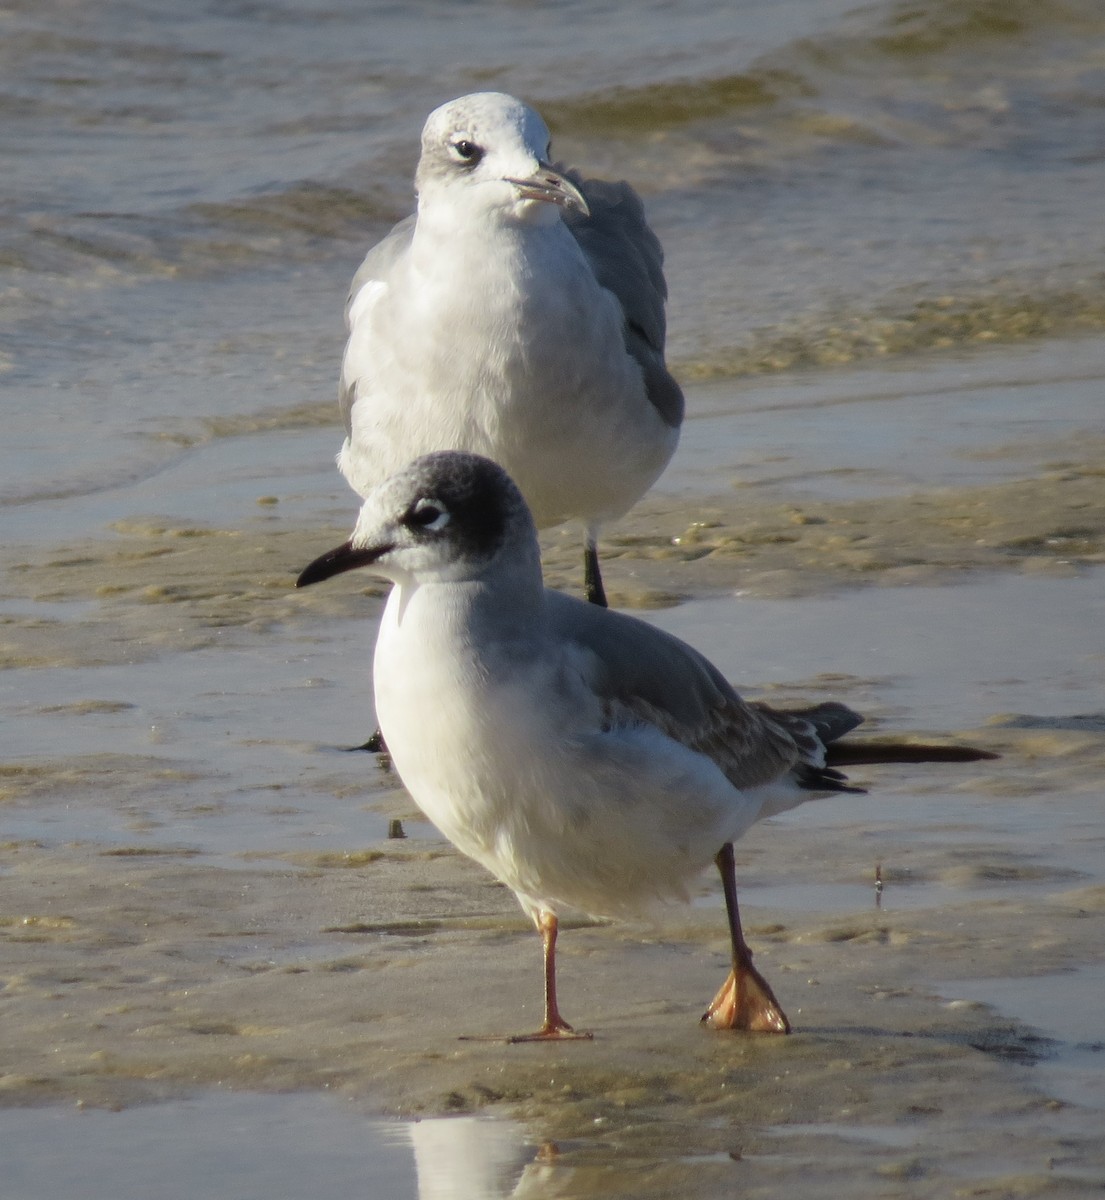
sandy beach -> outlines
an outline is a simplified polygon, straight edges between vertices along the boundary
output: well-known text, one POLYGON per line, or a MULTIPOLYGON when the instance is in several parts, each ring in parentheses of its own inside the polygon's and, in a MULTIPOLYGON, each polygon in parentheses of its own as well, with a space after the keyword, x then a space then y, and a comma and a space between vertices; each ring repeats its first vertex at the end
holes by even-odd
MULTIPOLYGON (((183 6, 171 0, 9 5, 0 46, 0 407, 0 1190, 5 1200, 278 1200, 558 1198, 1090 1197, 1105 1189, 1105 856, 1105 289, 1104 18, 1099 0, 869 0, 660 0, 636 6, 290 0, 183 6), (383 589, 355 574, 297 593, 296 573, 350 533, 357 503, 335 469, 343 298, 364 250, 410 211, 421 121, 443 100, 488 87, 522 96, 548 119, 558 158, 637 188, 666 253, 668 360, 688 395, 680 450, 656 487, 601 540, 610 600, 697 645, 748 695, 781 704, 838 697, 867 715, 862 737, 944 737, 997 751, 993 762, 853 771, 868 793, 815 802, 755 828, 737 846, 741 902, 754 954, 795 1026, 789 1038, 710 1035, 697 1022, 728 965, 723 904, 708 874, 690 904, 614 925, 567 919, 559 947, 562 1008, 592 1043, 529 1046, 475 1039, 533 1028, 541 1005, 539 944, 509 893, 457 854, 419 815, 385 761, 351 751, 374 727, 370 663, 383 589)), ((579 529, 543 536, 548 582, 580 591, 579 529)))
MULTIPOLYGON (((704 649, 746 693, 783 701, 838 696, 869 714, 869 733, 943 734, 999 751, 1000 760, 968 766, 869 768, 857 776, 870 794, 821 801, 756 828, 736 848, 751 943, 796 1026, 790 1038, 707 1034, 697 1020, 725 968, 724 917, 714 880, 704 876, 697 903, 621 926, 571 921, 561 941, 563 1008, 596 1038, 591 1044, 516 1046, 457 1038, 519 1032, 540 1011, 538 944, 507 891, 455 853, 418 815, 383 761, 347 751, 371 726, 369 659, 381 591, 366 578, 295 594, 296 569, 347 531, 288 519, 296 497, 259 487, 253 517, 232 528, 138 518, 43 554, 6 554, 3 657, 21 692, 12 715, 23 746, 51 754, 3 765, 5 957, 2 1096, 7 1104, 118 1110, 120 1132, 134 1106, 224 1093, 328 1095, 360 1120, 490 1114, 520 1134, 517 1182, 540 1175, 541 1195, 775 1195, 800 1183, 802 1196, 1090 1195, 1105 1183, 1099 992, 1105 903, 1101 820, 1105 436, 1084 421, 1082 383, 1101 386, 1100 350, 1078 342, 1056 352, 913 364, 892 396, 884 376, 773 379, 741 400, 778 432, 833 410, 841 458, 820 480, 805 462, 762 462, 750 447, 747 467, 700 469, 724 408, 690 424, 686 451, 663 488, 611 532, 605 549, 612 595, 704 649), (894 445, 871 442, 870 425, 919 387, 935 395, 953 389, 968 437, 946 427, 923 470, 946 483, 921 490, 894 445), (1052 437, 1020 419, 992 420, 981 407, 998 384, 1016 394, 1047 389, 1052 437), (1083 383, 1046 377, 1078 359, 1083 383)), ((552 581, 577 588, 574 540, 556 533, 546 541, 552 581)))

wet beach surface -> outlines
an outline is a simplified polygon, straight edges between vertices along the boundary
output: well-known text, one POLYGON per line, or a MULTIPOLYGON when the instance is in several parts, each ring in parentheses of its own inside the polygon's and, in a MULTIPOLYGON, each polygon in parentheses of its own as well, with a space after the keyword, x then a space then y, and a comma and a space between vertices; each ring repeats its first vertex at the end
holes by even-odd
MULTIPOLYGON (((1095 2, 756 3, 625 6, 372 8, 337 0, 183 9, 166 1, 91 0, 77 8, 11 5, 0 57, 8 177, 0 205, 0 375, 6 412, 0 459, 0 1136, 4 1197, 405 1196, 1089 1196, 1105 1188, 1105 1019, 1105 415, 1101 9, 1095 2), (298 569, 349 534, 356 507, 333 465, 341 302, 362 250, 408 210, 417 130, 430 106, 478 86, 516 91, 548 115, 559 155, 639 186, 667 252, 671 359, 689 394, 683 445, 658 487, 602 540, 611 600, 692 641, 746 693, 780 703, 839 696, 868 715, 864 736, 946 736, 1000 752, 992 763, 855 770, 869 794, 819 801, 754 829, 736 848, 752 949, 796 1027, 788 1039, 707 1034, 697 1020, 726 970, 725 911, 708 873, 693 904, 617 925, 570 920, 560 943, 563 1009, 595 1041, 551 1047, 458 1039, 531 1029, 540 1014, 539 944, 509 893, 442 842, 380 760, 346 751, 372 729, 370 658, 383 592, 365 577, 295 592, 298 569)), ((578 530, 544 536, 549 582, 580 588, 578 530)))
MULTIPOLYGON (((511 1121, 514 1170, 551 1195, 714 1195, 723 1186, 770 1194, 801 1179, 802 1195, 1088 1194, 1103 1183, 1100 1005, 1105 874, 1102 868, 1104 459, 1072 389, 1052 384, 1053 440, 1015 422, 993 423, 990 445, 947 446, 927 467, 956 484, 918 492, 888 446, 855 466, 878 481, 836 497, 797 462, 798 487, 765 462, 735 474, 729 494, 693 491, 711 478, 676 468, 668 485, 610 534, 611 590, 709 653, 746 692, 780 701, 839 696, 870 715, 870 733, 945 733, 1001 752, 995 763, 866 769, 867 795, 824 800, 756 828, 736 847, 749 936, 797 1029, 788 1039, 707 1034, 696 1021, 725 970, 724 910, 710 876, 690 910, 664 910, 631 926, 572 923, 562 939, 562 1004, 595 1042, 548 1047, 457 1039, 522 1031, 540 1019, 538 944, 508 892, 456 854, 420 819, 384 762, 347 751, 371 726, 369 660, 380 593, 365 579, 294 593, 295 570, 346 531, 287 521, 288 498, 265 489, 254 516, 232 528, 137 519, 95 538, 7 556, 4 599, 5 717, 24 751, 4 763, 4 1098, 21 1146, 49 1145, 54 1171, 75 1155, 92 1167, 135 1128, 218 1145, 220 1104, 260 1140, 302 1108, 358 1161, 395 1161, 408 1180, 387 1194, 415 1194, 407 1127, 372 1122, 477 1113, 511 1121), (72 1143, 56 1107, 121 1110, 72 1143)), ((460 1165, 502 1151, 481 1122, 453 1128, 438 1156, 460 1165)), ((548 540, 553 577, 577 587, 574 540, 555 533, 548 540)), ((50 1177, 25 1164, 28 1197, 48 1194, 50 1177)), ((743 393, 769 410, 781 381, 743 393)), ((923 372, 933 394, 951 384, 946 366, 923 372)), ((815 414, 824 397, 797 377, 815 414)), ((779 445, 796 412, 779 411, 779 445)))

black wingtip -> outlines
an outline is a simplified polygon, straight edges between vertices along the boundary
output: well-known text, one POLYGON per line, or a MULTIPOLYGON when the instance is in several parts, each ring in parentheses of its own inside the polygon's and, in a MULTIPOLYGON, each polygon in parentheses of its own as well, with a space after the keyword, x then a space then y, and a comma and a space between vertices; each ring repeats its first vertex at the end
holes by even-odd
POLYGON ((796 775, 798 786, 803 790, 838 793, 867 794, 867 789, 849 784, 847 777, 840 771, 828 766, 819 768, 809 765, 805 765, 797 770, 796 775))

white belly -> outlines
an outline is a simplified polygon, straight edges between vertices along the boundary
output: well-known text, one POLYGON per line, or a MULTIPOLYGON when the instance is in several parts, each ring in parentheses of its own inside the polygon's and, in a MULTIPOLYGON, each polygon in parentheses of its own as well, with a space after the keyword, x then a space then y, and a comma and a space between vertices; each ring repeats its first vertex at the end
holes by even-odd
POLYGON ((458 648, 455 625, 413 594, 406 605, 396 588, 385 611, 375 661, 377 714, 397 771, 416 803, 450 841, 513 889, 526 910, 567 905, 599 915, 619 915, 656 899, 686 896, 686 883, 708 865, 723 843, 740 835, 759 815, 759 799, 738 793, 709 759, 676 744, 649 727, 603 733, 601 706, 586 687, 573 694, 559 663, 538 660, 508 671, 501 662, 480 660, 458 648))

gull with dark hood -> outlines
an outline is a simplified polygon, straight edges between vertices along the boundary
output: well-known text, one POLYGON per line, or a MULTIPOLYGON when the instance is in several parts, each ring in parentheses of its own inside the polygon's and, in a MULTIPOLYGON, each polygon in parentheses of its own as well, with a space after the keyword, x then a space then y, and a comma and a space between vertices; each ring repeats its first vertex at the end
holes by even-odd
POLYGON ((710 662, 687 644, 641 621, 544 588, 534 523, 520 492, 500 467, 480 456, 450 452, 419 458, 368 495, 350 541, 316 560, 299 576, 301 586, 362 566, 394 582, 381 622, 373 668, 377 713, 394 764, 415 802, 453 843, 511 888, 543 937, 545 959, 545 1021, 523 1040, 577 1037, 560 1014, 556 992, 555 953, 559 913, 565 906, 608 917, 629 913, 655 899, 687 899, 687 884, 714 861, 725 885, 733 967, 703 1019, 714 1028, 786 1032, 790 1023, 753 961, 741 929, 731 844, 755 822, 817 796, 852 790, 839 768, 855 761, 968 761, 993 756, 970 747, 854 743, 845 738, 863 719, 842 704, 826 703, 802 710, 780 710, 744 701, 710 662))

